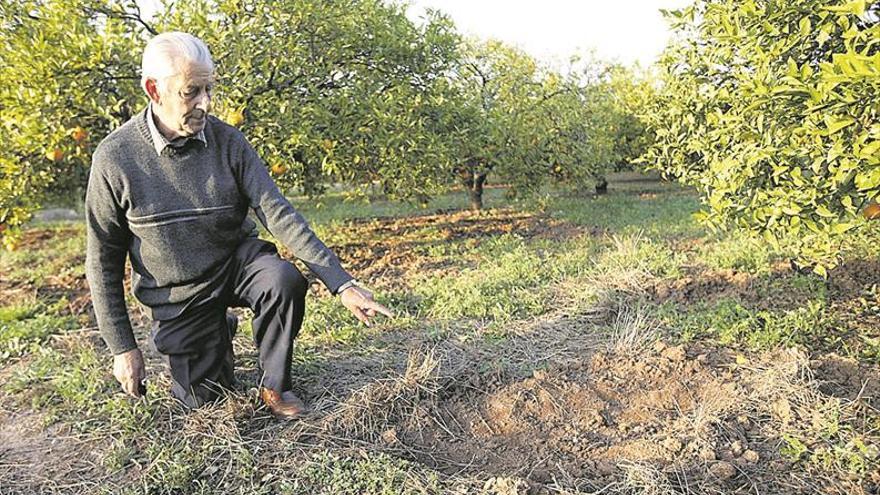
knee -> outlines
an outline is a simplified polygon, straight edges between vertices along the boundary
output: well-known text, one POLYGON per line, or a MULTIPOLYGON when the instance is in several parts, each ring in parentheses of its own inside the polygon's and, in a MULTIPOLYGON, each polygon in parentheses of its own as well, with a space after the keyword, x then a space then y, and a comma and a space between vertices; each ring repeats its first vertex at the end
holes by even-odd
POLYGON ((283 297, 296 300, 300 300, 304 299, 308 288, 308 282, 302 274, 293 264, 285 262, 284 264, 279 266, 274 278, 273 283, 275 285, 274 289, 283 297))

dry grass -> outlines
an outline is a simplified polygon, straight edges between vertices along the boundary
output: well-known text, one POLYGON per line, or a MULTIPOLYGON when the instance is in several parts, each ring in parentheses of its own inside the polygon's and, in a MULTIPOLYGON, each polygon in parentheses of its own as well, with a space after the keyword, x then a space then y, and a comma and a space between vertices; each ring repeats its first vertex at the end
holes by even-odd
MULTIPOLYGON (((619 483, 617 493, 637 495, 677 495, 682 493, 673 489, 666 475, 664 474, 654 466, 643 462, 623 462, 618 465, 623 470, 623 480, 619 483)), ((689 489, 688 491, 684 493, 690 493, 689 489)))
POLYGON ((611 327, 605 347, 607 351, 622 354, 630 353, 637 354, 644 351, 660 337, 660 325, 647 308, 640 304, 620 306, 611 327))
POLYGON ((401 421, 423 421, 436 401, 436 395, 447 379, 440 376, 441 358, 434 349, 422 349, 410 352, 404 372, 392 377, 378 380, 353 392, 345 401, 334 406, 325 417, 324 422, 330 429, 353 437, 374 440, 391 425, 401 421))

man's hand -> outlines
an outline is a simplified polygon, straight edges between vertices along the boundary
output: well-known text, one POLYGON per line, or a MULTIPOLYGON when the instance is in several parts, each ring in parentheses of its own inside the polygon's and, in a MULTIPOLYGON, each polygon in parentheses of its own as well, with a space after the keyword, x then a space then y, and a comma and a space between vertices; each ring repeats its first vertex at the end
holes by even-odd
POLYGON ((340 292, 340 298, 343 305, 359 320, 367 326, 371 326, 369 319, 379 313, 389 317, 393 317, 393 313, 388 309, 374 300, 371 292, 363 288, 356 286, 352 286, 340 292))
POLYGON ((143 358, 140 350, 136 348, 114 356, 113 372, 114 376, 119 382, 126 393, 134 397, 141 397, 141 386, 142 382, 145 378, 145 368, 143 358))

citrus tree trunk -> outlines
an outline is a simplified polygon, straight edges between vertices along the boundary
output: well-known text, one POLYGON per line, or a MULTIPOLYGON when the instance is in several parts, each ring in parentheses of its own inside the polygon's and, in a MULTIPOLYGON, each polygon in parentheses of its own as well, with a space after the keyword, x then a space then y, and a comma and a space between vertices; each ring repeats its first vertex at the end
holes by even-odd
POLYGON ((483 195, 484 185, 486 181, 486 173, 474 173, 469 184, 469 189, 470 205, 471 209, 476 211, 483 209, 483 195))

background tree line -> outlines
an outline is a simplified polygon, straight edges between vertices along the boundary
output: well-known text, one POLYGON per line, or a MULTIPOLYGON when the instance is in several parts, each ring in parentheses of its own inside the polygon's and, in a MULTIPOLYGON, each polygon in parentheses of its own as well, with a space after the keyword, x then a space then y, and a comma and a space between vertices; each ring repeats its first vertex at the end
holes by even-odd
POLYGON ((529 194, 548 184, 574 189, 591 189, 606 173, 637 161, 696 188, 705 200, 700 219, 715 227, 735 227, 761 234, 772 246, 790 251, 801 263, 824 275, 855 236, 868 235, 880 186, 880 3, 863 0, 697 0, 688 8, 666 13, 675 35, 650 75, 596 60, 574 60, 565 71, 555 71, 500 41, 464 40, 444 14, 432 11, 418 24, 406 18, 404 5, 376 0, 199 0, 173 3, 147 23, 132 0, 29 0, 0 4, 0 227, 8 244, 13 244, 19 228, 47 198, 80 198, 94 144, 146 103, 138 86, 139 54, 152 33, 173 29, 192 31, 210 44, 221 76, 214 112, 239 127, 253 141, 283 188, 318 196, 332 184, 341 184, 351 196, 377 191, 392 199, 423 201, 454 186, 465 188, 473 208, 482 208, 482 191, 488 181, 507 184, 510 195, 529 194))
POLYGON ((372 0, 200 0, 171 3, 153 19, 146 21, 133 0, 29 0, 0 4, 0 121, 0 225, 7 245, 13 246, 20 228, 40 205, 55 199, 82 198, 92 149, 101 139, 147 104, 139 85, 140 53, 149 36, 165 30, 184 30, 205 39, 212 51, 220 78, 214 101, 215 114, 240 128, 254 144, 283 188, 317 196, 338 183, 352 196, 377 191, 392 199, 423 201, 453 186, 464 186, 474 209, 482 208, 482 192, 487 180, 509 184, 511 195, 532 193, 550 182, 573 188, 592 188, 607 171, 628 163, 641 152, 644 130, 631 102, 649 86, 625 68, 593 60, 575 60, 565 73, 549 69, 525 53, 497 41, 464 40, 444 14, 430 11, 422 22, 412 23, 401 4, 372 0))

